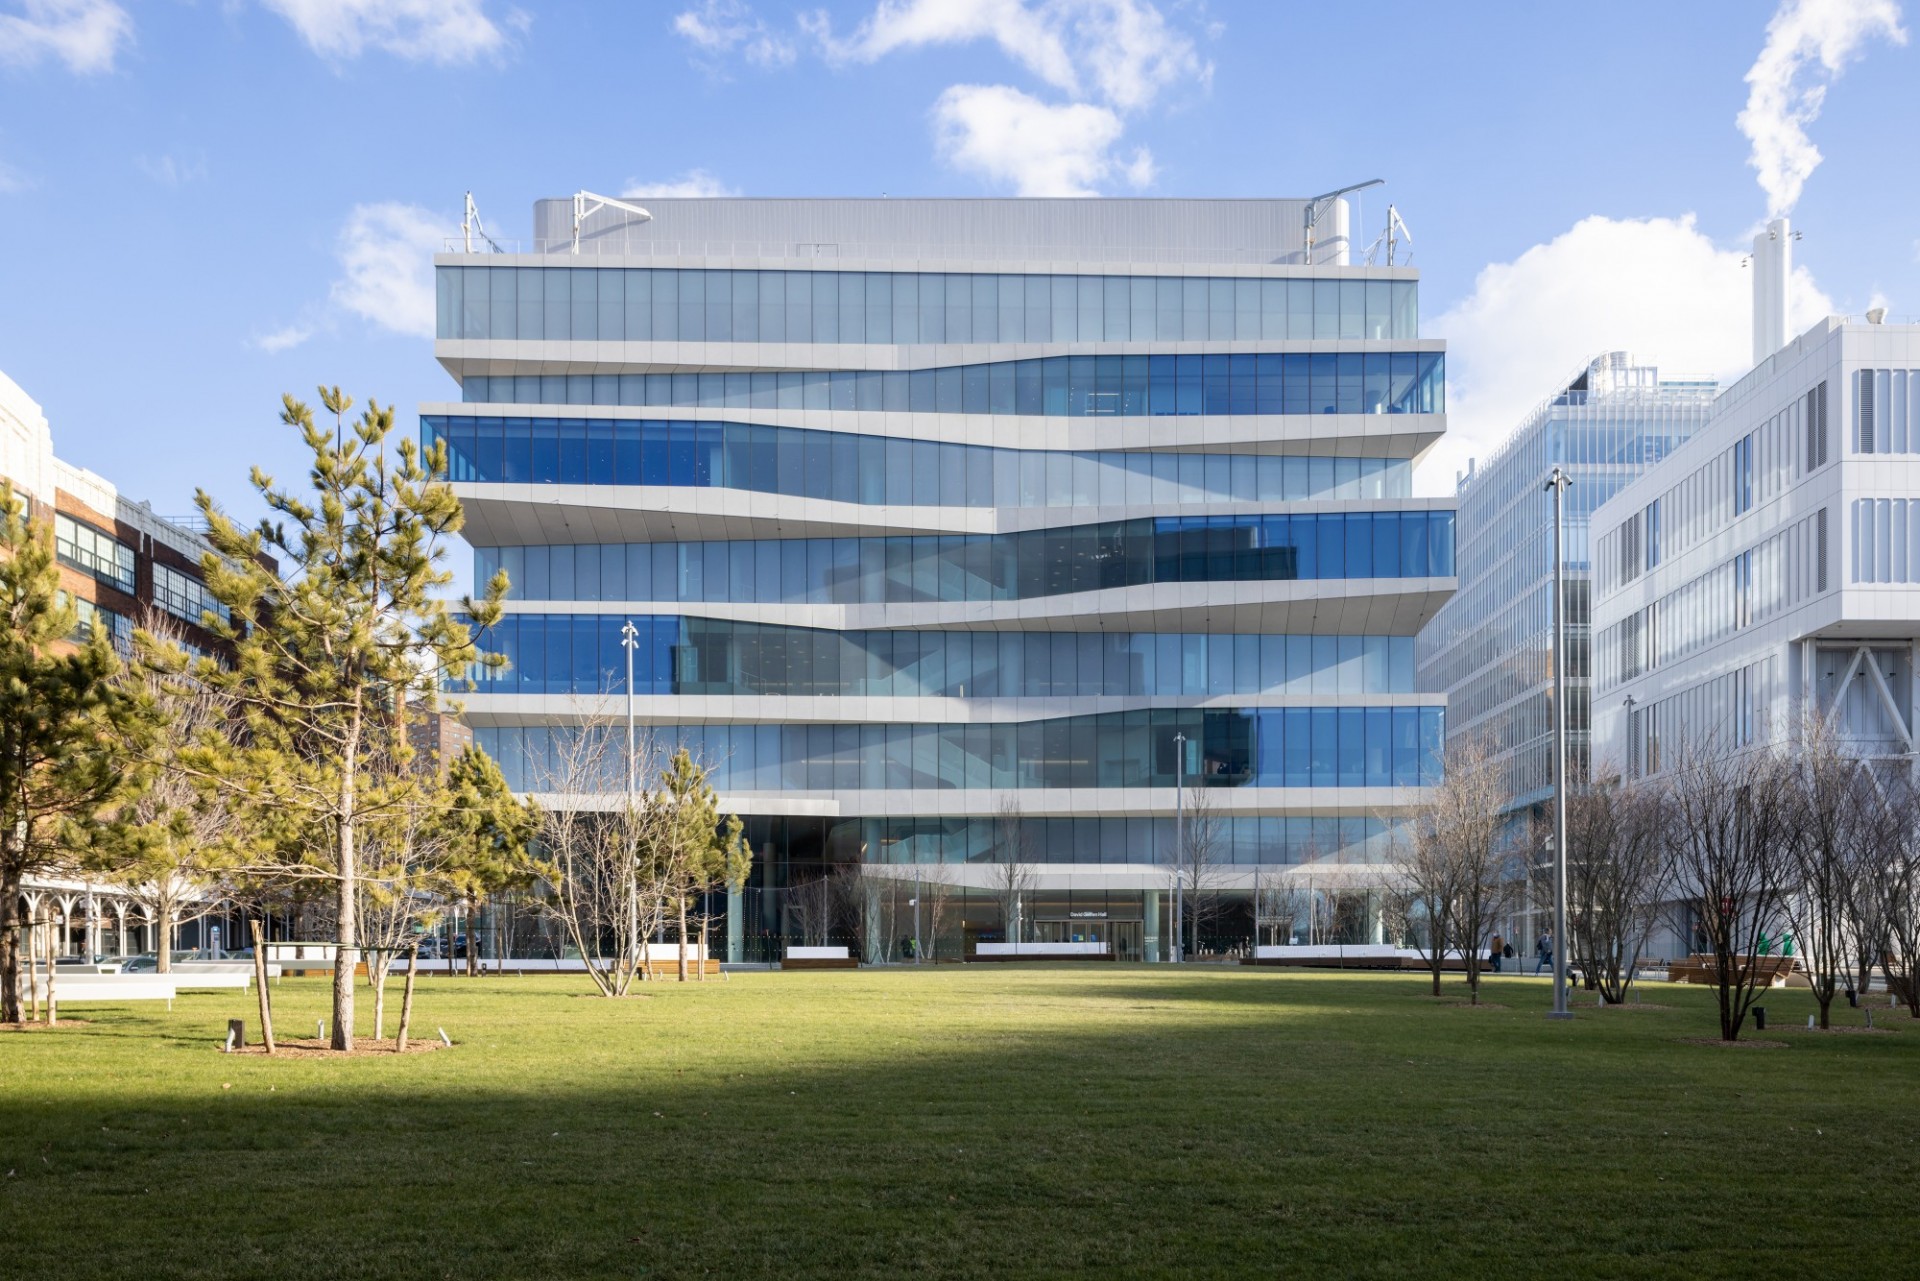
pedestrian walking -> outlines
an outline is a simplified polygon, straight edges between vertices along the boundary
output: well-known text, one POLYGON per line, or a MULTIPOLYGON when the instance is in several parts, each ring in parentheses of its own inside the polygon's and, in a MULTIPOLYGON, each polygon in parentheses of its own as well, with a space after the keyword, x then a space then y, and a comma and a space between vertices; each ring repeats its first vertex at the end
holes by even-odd
POLYGON ((1543 931, 1538 940, 1536 949, 1537 961, 1535 975, 1540 974, 1543 970, 1551 968, 1553 960, 1553 941, 1550 934, 1543 931))

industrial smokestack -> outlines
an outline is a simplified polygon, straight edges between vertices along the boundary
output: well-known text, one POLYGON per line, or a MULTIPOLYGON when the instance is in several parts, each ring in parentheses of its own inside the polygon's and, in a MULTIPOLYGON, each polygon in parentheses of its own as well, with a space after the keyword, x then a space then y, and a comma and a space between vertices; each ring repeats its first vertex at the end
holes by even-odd
POLYGON ((1788 336, 1788 285, 1791 267, 1791 236, 1788 219, 1774 219, 1753 241, 1753 362, 1756 366, 1786 345, 1788 336))

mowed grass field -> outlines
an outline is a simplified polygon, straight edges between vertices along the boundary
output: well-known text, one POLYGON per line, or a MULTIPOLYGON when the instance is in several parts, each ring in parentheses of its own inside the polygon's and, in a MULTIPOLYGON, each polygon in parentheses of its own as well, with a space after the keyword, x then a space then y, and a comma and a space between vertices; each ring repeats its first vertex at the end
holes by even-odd
MULTIPOLYGON (((1915 1192, 1920 1186, 1920 1025, 1879 1012, 1886 1034, 1807 1034, 1804 991, 1769 994, 1775 1049, 1716 1049, 1709 991, 1650 987, 1648 1004, 1548 1022, 1544 982, 1490 977, 1483 1009, 1433 1001, 1420 978, 1226 968, 941 966, 936 969, 736 975, 726 982, 652 984, 619 1003, 589 995, 581 977, 423 980, 415 1025, 454 1037, 453 1051, 331 1060, 223 1056, 226 1018, 256 1019, 251 996, 205 993, 162 1006, 72 1007, 87 1026, 0 1035, 0 1274, 10 1277, 1147 1276, 1891 1276, 1920 1274, 1915 1192)), ((275 992, 281 1035, 310 1035, 326 1004, 325 980, 287 980, 275 992)))

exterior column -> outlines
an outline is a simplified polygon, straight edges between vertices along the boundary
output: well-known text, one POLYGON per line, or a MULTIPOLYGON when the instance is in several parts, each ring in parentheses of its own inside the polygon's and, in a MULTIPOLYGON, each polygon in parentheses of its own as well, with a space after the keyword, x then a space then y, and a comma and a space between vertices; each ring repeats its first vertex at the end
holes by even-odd
POLYGON ((1142 903, 1143 935, 1143 957, 1146 962, 1153 963, 1160 961, 1160 930, 1161 896, 1158 890, 1143 890, 1142 903))
POLYGON ((726 961, 736 965, 744 960, 744 889, 729 887, 727 892, 726 913, 727 934, 726 949, 726 961))

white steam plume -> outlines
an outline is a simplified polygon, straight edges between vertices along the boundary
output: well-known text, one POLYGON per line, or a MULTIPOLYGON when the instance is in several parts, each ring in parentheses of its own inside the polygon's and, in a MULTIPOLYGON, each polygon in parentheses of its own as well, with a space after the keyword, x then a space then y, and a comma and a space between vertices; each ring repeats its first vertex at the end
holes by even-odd
POLYGON ((1766 28, 1766 44, 1745 77, 1749 90, 1748 102, 1737 118, 1738 129, 1751 141, 1750 162, 1768 199, 1768 217, 1783 216, 1796 204, 1806 181, 1823 158, 1805 130, 1819 115, 1827 87, 1870 39, 1879 36, 1900 45, 1907 40, 1897 0, 1784 0, 1766 28))

